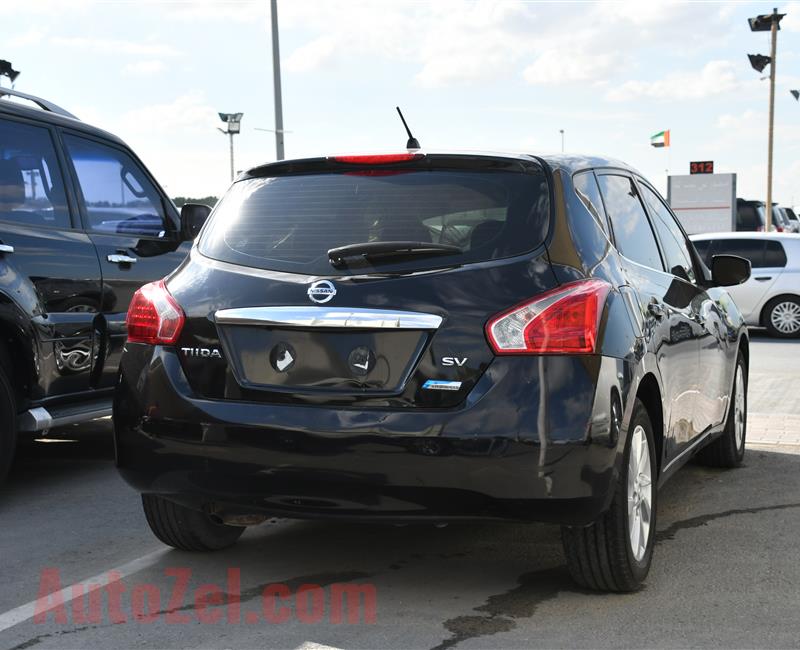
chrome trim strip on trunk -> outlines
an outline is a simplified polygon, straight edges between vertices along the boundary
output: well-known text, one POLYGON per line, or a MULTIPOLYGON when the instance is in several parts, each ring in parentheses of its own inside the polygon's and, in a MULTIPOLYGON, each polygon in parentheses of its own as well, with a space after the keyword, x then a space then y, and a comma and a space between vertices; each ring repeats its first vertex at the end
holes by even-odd
POLYGON ((218 310, 214 317, 217 324, 232 325, 255 325, 279 327, 333 328, 374 329, 438 329, 443 320, 440 316, 424 313, 362 308, 318 307, 287 307, 250 307, 218 310))

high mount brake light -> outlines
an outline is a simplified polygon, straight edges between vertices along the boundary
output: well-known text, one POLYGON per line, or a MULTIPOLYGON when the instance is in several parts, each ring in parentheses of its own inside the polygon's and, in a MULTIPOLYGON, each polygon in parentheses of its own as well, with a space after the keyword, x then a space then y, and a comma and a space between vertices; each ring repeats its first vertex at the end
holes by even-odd
POLYGON ((166 288, 165 282, 162 280, 144 285, 136 291, 132 299, 127 313, 126 322, 128 333, 128 341, 158 345, 171 345, 176 343, 186 319, 181 308, 166 288))
POLYGON ((599 324, 606 298, 611 288, 607 282, 597 279, 589 279, 569 283, 538 296, 491 318, 486 325, 486 335, 495 353, 499 355, 541 354, 590 354, 596 352, 597 336, 599 324))
POLYGON ((342 163, 368 165, 379 165, 405 162, 423 159, 425 154, 419 153, 401 153, 399 154, 386 154, 364 155, 345 155, 331 157, 334 161, 342 163))

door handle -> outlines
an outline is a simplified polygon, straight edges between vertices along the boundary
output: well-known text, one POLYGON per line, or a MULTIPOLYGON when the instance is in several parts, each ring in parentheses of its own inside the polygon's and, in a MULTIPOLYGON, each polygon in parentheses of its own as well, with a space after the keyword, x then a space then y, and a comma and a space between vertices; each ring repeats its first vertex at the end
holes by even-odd
POLYGON ((5 254, 10 254, 14 253, 15 250, 13 246, 5 244, 0 243, 0 253, 5 254))
POLYGON ((773 278, 770 276, 761 276, 753 278, 757 281, 762 282, 771 280, 773 278))
POLYGON ((649 302, 648 307, 648 312, 657 319, 659 320, 663 319, 666 314, 666 309, 663 304, 655 299, 654 299, 649 302))
POLYGON ((123 254, 118 253, 116 254, 109 254, 106 259, 110 262, 120 264, 133 264, 137 262, 137 258, 133 257, 123 254))

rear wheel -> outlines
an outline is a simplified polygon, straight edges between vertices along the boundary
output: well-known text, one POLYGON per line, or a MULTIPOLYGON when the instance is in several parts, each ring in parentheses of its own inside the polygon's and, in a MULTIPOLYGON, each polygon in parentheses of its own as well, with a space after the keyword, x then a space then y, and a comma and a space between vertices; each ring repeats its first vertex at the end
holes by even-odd
POLYGON ((0 484, 4 481, 11 466, 15 452, 17 435, 16 426, 16 401, 14 393, 8 380, 4 367, 0 364, 0 484))
POLYGON ((188 551, 210 551, 223 549, 233 545, 244 531, 244 527, 230 526, 215 522, 208 514, 187 508, 156 495, 142 494, 144 511, 149 525, 156 537, 164 543, 177 549, 188 551))
POLYGON ((583 587, 600 591, 628 592, 636 590, 647 576, 651 564, 656 526, 656 475, 655 448, 651 422, 645 406, 637 399, 630 427, 631 433, 626 446, 622 469, 618 479, 611 507, 597 521, 586 527, 562 527, 562 540, 569 570, 574 580, 583 587))
POLYGON ((788 296, 774 298, 766 307, 765 312, 765 325, 768 331, 772 336, 785 338, 796 337, 800 336, 800 299, 788 296))
POLYGON ((737 361, 733 389, 732 403, 730 407, 723 434, 699 452, 696 459, 702 464, 713 467, 733 468, 738 466, 742 463, 745 453, 747 410, 747 371, 744 359, 740 352, 737 361))

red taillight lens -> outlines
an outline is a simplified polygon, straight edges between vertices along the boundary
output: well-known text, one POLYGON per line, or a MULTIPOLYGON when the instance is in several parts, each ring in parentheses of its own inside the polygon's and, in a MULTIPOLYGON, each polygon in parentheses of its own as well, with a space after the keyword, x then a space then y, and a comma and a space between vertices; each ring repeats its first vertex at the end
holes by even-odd
POLYGON ((540 295, 529 301, 491 318, 486 326, 487 337, 495 353, 500 355, 519 354, 587 354, 596 352, 597 334, 602 309, 611 286, 607 282, 597 279, 590 279, 570 283, 540 295))
POLYGON ((147 284, 138 289, 134 295, 127 312, 126 323, 128 334, 128 341, 141 343, 171 345, 177 341, 185 321, 184 313, 167 289, 165 284, 163 280, 147 284))
POLYGON ((341 163, 368 165, 378 165, 405 162, 424 158, 424 154, 420 153, 402 153, 398 154, 355 155, 349 155, 335 156, 331 159, 341 163))

